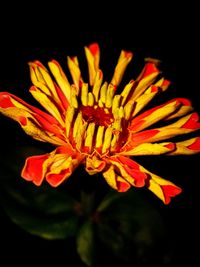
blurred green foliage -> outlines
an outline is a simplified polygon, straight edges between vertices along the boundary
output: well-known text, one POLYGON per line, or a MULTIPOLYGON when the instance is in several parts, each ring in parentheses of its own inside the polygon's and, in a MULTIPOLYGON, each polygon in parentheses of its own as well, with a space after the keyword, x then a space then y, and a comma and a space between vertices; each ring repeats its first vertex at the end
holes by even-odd
MULTIPOLYGON (((1 168, 2 176, 0 183, 0 201, 6 212, 13 222, 26 231, 33 235, 37 235, 44 239, 57 240, 72 238, 76 241, 77 252, 84 263, 90 267, 103 266, 114 259, 127 266, 141 262, 146 263, 152 255, 156 254, 159 241, 165 237, 165 225, 159 213, 142 195, 139 190, 132 189, 125 193, 119 193, 107 187, 103 188, 98 187, 93 189, 82 182, 83 187, 73 184, 67 183, 57 188, 52 188, 44 182, 40 188, 20 178, 20 173, 24 160, 27 155, 38 154, 45 152, 28 146, 9 155, 9 159, 5 157, 1 168)), ((83 170, 80 167, 74 174, 74 176, 81 176, 81 179, 85 179, 83 170)), ((94 183, 101 177, 92 177, 94 183)))

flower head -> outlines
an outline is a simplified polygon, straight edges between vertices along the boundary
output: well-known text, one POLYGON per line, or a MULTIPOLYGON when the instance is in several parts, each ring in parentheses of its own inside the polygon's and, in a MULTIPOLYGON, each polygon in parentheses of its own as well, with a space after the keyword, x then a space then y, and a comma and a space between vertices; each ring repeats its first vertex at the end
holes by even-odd
POLYGON ((47 154, 34 156, 27 158, 21 175, 25 180, 30 181, 39 186, 45 179, 51 186, 56 187, 68 179, 76 167, 80 164, 84 164, 87 172, 91 175, 102 172, 104 178, 110 186, 120 192, 127 191, 131 186, 140 187, 146 186, 166 204, 170 202, 170 198, 180 193, 181 188, 151 172, 130 158, 142 155, 161 155, 193 154, 200 151, 200 137, 178 142, 167 141, 172 137, 192 132, 200 128, 197 114, 193 113, 190 101, 184 98, 177 98, 143 112, 142 109, 161 91, 165 91, 171 82, 161 77, 156 60, 148 59, 141 73, 135 80, 131 80, 118 94, 117 91, 127 66, 131 60, 133 55, 131 52, 121 51, 114 73, 110 83, 103 81, 103 72, 99 69, 100 53, 98 43, 94 43, 84 49, 88 64, 89 84, 83 81, 77 57, 68 57, 67 61, 72 80, 71 84, 57 61, 53 60, 48 63, 49 70, 43 66, 40 61, 29 62, 31 78, 33 85, 30 89, 32 96, 45 108, 46 112, 28 104, 14 95, 4 92, 0 92, 0 112, 18 122, 26 133, 39 141, 48 142, 56 146, 54 150, 47 154), (153 127, 153 125, 162 120, 166 122, 164 127, 153 127))

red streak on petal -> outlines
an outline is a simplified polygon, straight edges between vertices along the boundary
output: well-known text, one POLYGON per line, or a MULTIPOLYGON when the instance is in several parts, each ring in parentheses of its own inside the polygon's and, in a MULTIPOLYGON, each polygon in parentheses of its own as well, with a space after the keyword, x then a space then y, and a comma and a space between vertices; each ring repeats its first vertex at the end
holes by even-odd
POLYGON ((139 164, 138 164, 134 161, 127 157, 123 156, 119 156, 118 159, 122 164, 125 164, 131 167, 132 168, 139 170, 139 164))
POLYGON ((161 87, 164 86, 165 87, 169 86, 171 82, 169 80, 165 79, 164 80, 161 86, 161 87))
POLYGON ((199 117, 197 113, 193 113, 188 120, 182 127, 181 125, 181 128, 192 129, 197 130, 195 129, 200 129, 200 123, 198 123, 199 117))
POLYGON ((179 99, 175 98, 177 99, 173 99, 164 104, 157 106, 146 111, 132 120, 130 125, 129 128, 131 130, 135 130, 142 125, 145 121, 141 119, 144 119, 149 116, 154 112, 157 110, 162 108, 163 107, 164 107, 170 103, 176 101, 176 106, 178 107, 180 104, 179 99))
POLYGON ((139 143, 144 142, 154 136, 159 132, 159 130, 153 129, 152 130, 148 130, 134 134, 132 134, 131 141, 133 143, 133 147, 134 147, 139 143))
POLYGON ((96 43, 94 43, 88 46, 88 47, 90 51, 93 55, 94 57, 99 51, 99 45, 96 43))
POLYGON ((10 96, 9 94, 5 92, 1 92, 0 95, 0 107, 3 108, 15 107, 14 105, 11 101, 10 96))
POLYGON ((182 104, 185 106, 191 106, 192 105, 190 100, 185 98, 176 98, 176 100, 177 100, 182 104))
POLYGON ((64 111, 68 108, 69 104, 68 100, 67 99, 60 88, 55 84, 54 85, 56 89, 56 93, 57 91, 58 96, 61 101, 63 108, 61 106, 62 111, 64 111))
POLYGON ((197 137, 195 141, 196 142, 194 142, 186 148, 189 148, 187 149, 196 150, 200 150, 200 137, 197 137))
POLYGON ((117 181, 117 188, 118 192, 126 192, 131 186, 129 183, 120 181, 117 181))
POLYGON ((27 124, 27 119, 25 117, 21 116, 19 117, 19 121, 22 126, 26 126, 27 124))
POLYGON ((28 90, 31 91, 37 91, 37 88, 34 86, 30 86, 32 87, 28 90))
POLYGON ((54 59, 52 60, 51 61, 51 62, 58 66, 60 69, 60 66, 58 62, 54 59))
POLYGON ((168 148, 170 151, 175 149, 175 144, 174 143, 170 143, 164 146, 164 147, 168 148))
POLYGON ((154 63, 148 62, 150 63, 146 63, 146 65, 145 65, 143 73, 141 78, 140 79, 140 80, 146 77, 155 72, 157 72, 158 74, 159 71, 154 63))
POLYGON ((121 156, 117 158, 116 157, 114 161, 117 161, 121 163, 124 169, 127 173, 129 175, 133 178, 134 185, 137 187, 141 187, 145 185, 145 180, 147 177, 146 173, 139 171, 140 165, 138 164, 134 161, 129 158, 122 156, 121 156))
POLYGON ((42 68, 45 69, 43 65, 40 61, 36 60, 34 62, 37 66, 42 68))
POLYGON ((58 137, 62 138, 62 136, 58 128, 57 126, 56 128, 57 124, 55 127, 55 124, 50 123, 45 119, 38 114, 35 114, 33 115, 40 124, 40 125, 43 129, 44 131, 46 130, 50 132, 55 134, 58 137))
POLYGON ((151 92, 157 92, 158 91, 158 87, 154 85, 152 85, 151 88, 151 92))
POLYGON ((171 200, 171 197, 173 197, 181 193, 182 191, 182 189, 176 186, 172 185, 162 185, 161 188, 162 188, 165 199, 165 204, 169 204, 171 200))
POLYGON ((133 55, 133 53, 129 51, 122 51, 124 52, 124 56, 127 58, 131 58, 133 55))

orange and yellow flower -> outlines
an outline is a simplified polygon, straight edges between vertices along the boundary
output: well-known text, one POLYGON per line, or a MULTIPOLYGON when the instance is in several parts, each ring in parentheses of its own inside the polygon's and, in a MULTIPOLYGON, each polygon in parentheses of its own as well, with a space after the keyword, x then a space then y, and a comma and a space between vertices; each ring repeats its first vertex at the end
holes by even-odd
POLYGON ((141 111, 158 93, 167 89, 171 82, 161 77, 156 60, 148 59, 142 71, 137 79, 131 81, 123 88, 120 93, 116 93, 125 71, 134 54, 122 50, 116 66, 110 83, 103 81, 103 74, 99 67, 100 51, 97 42, 85 48, 85 52, 88 64, 89 84, 83 81, 77 57, 68 57, 67 61, 73 83, 71 84, 57 61, 53 60, 48 63, 49 70, 43 66, 40 61, 29 62, 31 78, 33 85, 30 89, 32 96, 45 108, 46 112, 28 104, 14 95, 4 92, 0 92, 0 112, 18 122, 26 133, 37 140, 50 143, 57 148, 51 152, 43 155, 38 155, 27 158, 21 175, 26 181, 31 181, 39 187, 45 179, 51 186, 56 187, 68 179, 74 170, 80 164, 84 164, 87 172, 91 175, 101 172, 107 183, 113 188, 120 192, 126 192, 131 186, 140 187, 146 186, 166 204, 170 203, 170 198, 180 193, 181 188, 151 172, 130 158, 142 155, 172 155, 183 154, 190 155, 200 151, 200 137, 178 142, 167 141, 172 137, 189 133, 200 129, 198 114, 194 113, 190 101, 184 98, 176 98, 161 105, 142 112, 141 111), (152 128, 152 125, 162 120, 166 121, 165 126, 152 128))

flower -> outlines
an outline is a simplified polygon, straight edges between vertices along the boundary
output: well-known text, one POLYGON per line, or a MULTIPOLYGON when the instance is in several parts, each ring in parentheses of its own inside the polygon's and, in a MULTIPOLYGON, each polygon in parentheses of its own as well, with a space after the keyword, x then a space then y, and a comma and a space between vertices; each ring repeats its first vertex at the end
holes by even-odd
POLYGON ((167 140, 178 135, 190 133, 200 128, 197 113, 192 112, 191 102, 184 98, 176 98, 156 107, 140 112, 158 93, 167 89, 170 82, 159 75, 158 60, 148 59, 142 71, 136 80, 131 80, 117 95, 116 91, 121 81, 126 68, 133 56, 132 52, 122 50, 116 66, 110 83, 103 82, 103 72, 99 69, 100 53, 98 44, 94 43, 85 48, 89 74, 89 85, 83 81, 77 57, 68 57, 67 60, 73 83, 71 84, 57 61, 53 60, 48 63, 50 71, 43 66, 40 61, 29 62, 31 78, 33 85, 30 89, 32 96, 45 108, 46 112, 28 104, 16 96, 6 92, 0 92, 0 112, 18 122, 26 133, 39 141, 48 142, 56 146, 55 150, 47 154, 28 157, 21 174, 24 179, 32 182, 39 187, 45 179, 51 186, 56 187, 68 179, 74 170, 80 164, 84 164, 87 172, 91 175, 102 172, 104 178, 111 187, 120 192, 126 192, 131 186, 140 187, 146 186, 166 204, 170 203, 170 198, 180 193, 181 188, 151 172, 130 158, 142 155, 174 155, 183 154, 190 155, 200 151, 200 136, 176 143, 167 140), (165 126, 152 128, 152 125, 162 120, 165 122, 165 126))

